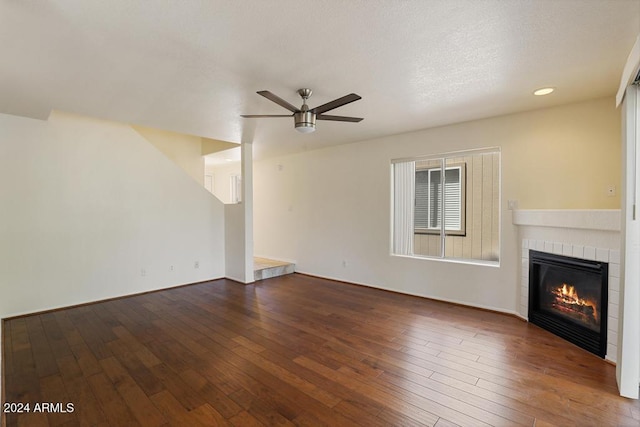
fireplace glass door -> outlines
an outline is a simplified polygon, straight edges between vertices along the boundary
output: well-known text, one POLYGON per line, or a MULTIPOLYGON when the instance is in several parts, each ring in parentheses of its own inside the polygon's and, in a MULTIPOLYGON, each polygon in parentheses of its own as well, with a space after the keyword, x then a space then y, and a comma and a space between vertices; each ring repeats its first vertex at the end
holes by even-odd
POLYGON ((601 275, 584 271, 549 265, 541 265, 540 271, 539 309, 560 317, 568 321, 586 327, 596 332, 600 331, 601 297, 601 275))
POLYGON ((608 282, 608 263, 579 259, 535 251, 531 250, 530 256, 529 299, 529 321, 604 358, 606 351, 607 290, 608 282))

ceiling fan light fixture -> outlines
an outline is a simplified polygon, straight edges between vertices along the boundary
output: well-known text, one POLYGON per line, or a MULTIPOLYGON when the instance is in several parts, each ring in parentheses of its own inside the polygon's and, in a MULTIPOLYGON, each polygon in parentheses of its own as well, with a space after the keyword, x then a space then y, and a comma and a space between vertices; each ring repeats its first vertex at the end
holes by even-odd
POLYGON ((302 124, 297 124, 295 125, 295 129, 299 132, 304 134, 311 133, 315 131, 315 125, 307 124, 308 123, 304 123, 302 124))
POLYGON ((294 114, 295 124, 295 128, 298 132, 305 133, 311 133, 315 131, 316 125, 316 115, 309 111, 300 111, 295 113, 294 114))

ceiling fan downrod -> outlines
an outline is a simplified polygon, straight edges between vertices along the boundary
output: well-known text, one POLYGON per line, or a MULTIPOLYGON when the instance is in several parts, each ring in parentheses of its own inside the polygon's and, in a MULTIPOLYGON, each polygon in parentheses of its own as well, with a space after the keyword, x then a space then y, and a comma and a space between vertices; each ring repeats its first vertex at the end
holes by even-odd
POLYGON ((299 112, 294 113, 295 127, 296 130, 302 133, 310 133, 315 131, 316 125, 316 114, 310 111, 308 106, 306 102, 312 94, 312 89, 304 88, 297 91, 303 100, 303 104, 299 112))

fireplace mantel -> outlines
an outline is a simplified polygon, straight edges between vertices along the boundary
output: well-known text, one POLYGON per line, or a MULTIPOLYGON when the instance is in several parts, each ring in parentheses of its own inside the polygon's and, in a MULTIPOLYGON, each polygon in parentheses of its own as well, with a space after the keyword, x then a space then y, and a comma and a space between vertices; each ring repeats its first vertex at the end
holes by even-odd
POLYGON ((618 209, 603 209, 599 210, 512 210, 512 221, 514 225, 521 226, 554 227, 563 228, 593 230, 608 231, 615 231, 619 232, 621 228, 621 211, 618 209))

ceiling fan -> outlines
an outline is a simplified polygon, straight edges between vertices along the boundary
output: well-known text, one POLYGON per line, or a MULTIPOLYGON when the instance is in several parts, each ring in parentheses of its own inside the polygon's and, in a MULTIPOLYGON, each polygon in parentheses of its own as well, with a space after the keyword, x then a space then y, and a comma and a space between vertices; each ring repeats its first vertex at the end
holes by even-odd
POLYGON ((352 93, 317 107, 310 109, 306 103, 309 98, 312 94, 312 89, 304 88, 297 91, 303 101, 303 105, 298 109, 283 99, 268 91, 257 91, 258 94, 270 100, 294 113, 289 115, 240 115, 245 118, 294 117, 296 130, 302 133, 310 133, 315 131, 316 120, 326 120, 350 122, 360 122, 363 118, 329 115, 323 114, 326 112, 347 104, 362 99, 359 95, 352 93))

